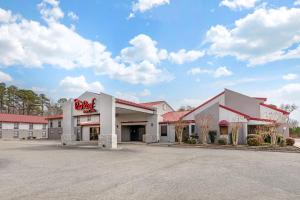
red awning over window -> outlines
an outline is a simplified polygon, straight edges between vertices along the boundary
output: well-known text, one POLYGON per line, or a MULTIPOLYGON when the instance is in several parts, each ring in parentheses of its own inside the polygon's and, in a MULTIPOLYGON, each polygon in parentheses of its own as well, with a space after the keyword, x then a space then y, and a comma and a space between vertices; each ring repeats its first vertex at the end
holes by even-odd
POLYGON ((226 120, 222 120, 219 122, 219 126, 229 126, 229 122, 226 120))

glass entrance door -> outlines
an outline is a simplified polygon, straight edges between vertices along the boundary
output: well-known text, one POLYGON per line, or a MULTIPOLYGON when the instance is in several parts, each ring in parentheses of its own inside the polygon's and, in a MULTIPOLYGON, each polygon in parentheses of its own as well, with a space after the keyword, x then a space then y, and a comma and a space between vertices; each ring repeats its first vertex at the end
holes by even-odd
POLYGON ((90 127, 90 141, 97 140, 98 140, 98 136, 100 133, 100 127, 90 127))

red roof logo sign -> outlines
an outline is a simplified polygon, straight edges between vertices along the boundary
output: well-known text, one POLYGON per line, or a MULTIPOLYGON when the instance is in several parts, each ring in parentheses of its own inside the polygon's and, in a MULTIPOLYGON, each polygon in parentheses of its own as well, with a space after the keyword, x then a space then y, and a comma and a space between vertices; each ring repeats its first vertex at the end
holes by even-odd
POLYGON ((74 104, 75 111, 76 110, 81 110, 85 113, 89 113, 96 112, 95 105, 96 98, 93 98, 90 104, 87 100, 80 101, 82 100, 76 99, 74 101, 75 106, 74 104))

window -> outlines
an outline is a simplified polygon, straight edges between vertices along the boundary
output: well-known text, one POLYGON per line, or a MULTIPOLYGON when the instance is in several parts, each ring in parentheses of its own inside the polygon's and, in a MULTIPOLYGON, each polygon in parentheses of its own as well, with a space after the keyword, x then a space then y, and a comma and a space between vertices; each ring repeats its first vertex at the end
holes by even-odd
POLYGON ((14 123, 14 129, 19 129, 19 123, 14 123))
POLYGON ((80 126, 80 117, 78 115, 77 120, 77 126, 80 126))
POLYGON ((191 133, 194 134, 195 132, 195 125, 191 125, 191 133))
POLYGON ((87 121, 91 121, 91 116, 87 116, 87 121))
POLYGON ((29 124, 29 129, 32 130, 33 128, 33 124, 29 124))
POLYGON ((167 136, 167 125, 163 125, 162 127, 161 125, 161 136, 167 136))
POLYGON ((61 121, 58 121, 58 126, 60 129, 61 125, 61 121))
POLYGON ((0 122, 0 129, 2 129, 2 122, 0 122))
POLYGON ((42 133, 42 137, 44 137, 45 139, 46 135, 46 131, 43 131, 42 133))
POLYGON ((43 130, 46 130, 46 124, 43 124, 43 130))
POLYGON ((54 122, 50 121, 50 128, 53 128, 53 123, 54 122))
POLYGON ((14 131, 14 138, 18 138, 19 136, 19 132, 18 131, 14 131))

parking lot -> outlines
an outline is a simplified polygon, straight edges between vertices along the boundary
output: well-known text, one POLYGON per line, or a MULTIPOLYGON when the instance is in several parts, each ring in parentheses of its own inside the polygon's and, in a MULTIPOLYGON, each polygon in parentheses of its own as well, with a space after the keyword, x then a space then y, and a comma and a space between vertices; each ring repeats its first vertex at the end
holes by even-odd
POLYGON ((233 199, 300 199, 300 154, 294 153, 258 152, 250 151, 224 150, 151 146, 143 144, 121 144, 119 150, 101 150, 94 147, 61 147, 58 142, 46 141, 0 141, 0 199, 57 199, 156 199, 204 199, 208 200, 233 199))

